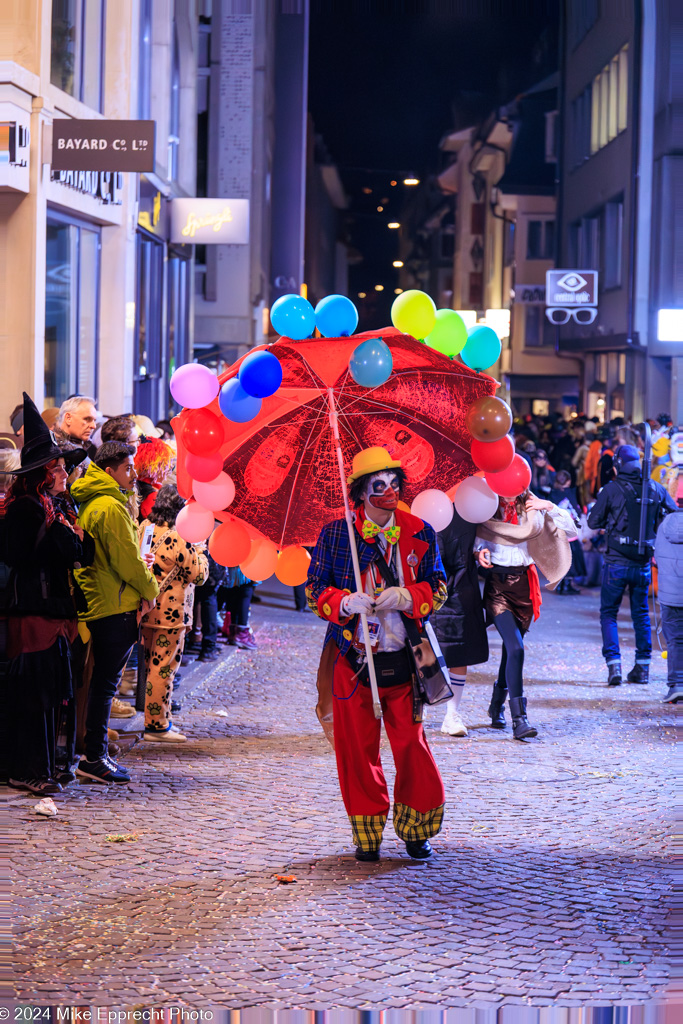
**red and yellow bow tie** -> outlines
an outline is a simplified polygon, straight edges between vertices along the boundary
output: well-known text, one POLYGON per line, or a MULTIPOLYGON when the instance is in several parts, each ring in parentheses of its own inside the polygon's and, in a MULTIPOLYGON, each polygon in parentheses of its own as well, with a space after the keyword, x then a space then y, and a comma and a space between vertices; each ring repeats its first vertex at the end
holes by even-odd
POLYGON ((397 543, 400 537, 401 527, 397 525, 389 526, 383 528, 368 519, 364 519, 362 526, 362 533, 363 539, 368 540, 375 538, 378 534, 382 533, 390 545, 393 545, 397 543))

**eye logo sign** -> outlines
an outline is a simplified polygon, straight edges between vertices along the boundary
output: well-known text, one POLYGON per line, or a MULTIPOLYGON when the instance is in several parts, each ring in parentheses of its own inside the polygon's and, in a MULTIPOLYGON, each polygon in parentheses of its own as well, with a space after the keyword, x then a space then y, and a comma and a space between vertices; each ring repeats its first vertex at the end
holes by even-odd
POLYGON ((585 325, 593 324, 597 316, 598 296, 598 272, 593 270, 551 270, 546 273, 546 317, 552 324, 561 325, 572 319, 578 324, 585 325))

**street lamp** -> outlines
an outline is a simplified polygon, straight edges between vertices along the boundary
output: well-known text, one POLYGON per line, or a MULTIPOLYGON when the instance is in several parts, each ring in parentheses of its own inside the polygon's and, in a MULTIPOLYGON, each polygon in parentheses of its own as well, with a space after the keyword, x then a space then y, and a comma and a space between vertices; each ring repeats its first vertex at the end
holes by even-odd
POLYGON ((380 284, 376 284, 378 285, 375 285, 375 291, 380 292, 384 290, 384 286, 380 284))
POLYGON ((398 268, 400 268, 404 266, 404 265, 403 261, 399 260, 395 260, 394 262, 393 260, 393 267, 398 268))
POLYGON ((388 223, 388 225, 387 225, 389 229, 399 229, 400 227, 400 223, 398 222, 393 221, 388 223))
POLYGON ((406 186, 415 186, 419 184, 419 179, 414 177, 408 177, 404 179, 403 184, 406 186))

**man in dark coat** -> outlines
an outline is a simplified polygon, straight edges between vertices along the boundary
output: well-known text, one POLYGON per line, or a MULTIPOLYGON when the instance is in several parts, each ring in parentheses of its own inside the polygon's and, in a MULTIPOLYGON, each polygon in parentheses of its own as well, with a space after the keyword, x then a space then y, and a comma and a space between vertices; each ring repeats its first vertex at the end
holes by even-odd
POLYGON ((446 714, 440 730, 450 736, 467 737, 467 730, 459 712, 468 666, 487 662, 489 655, 487 634, 479 585, 478 569, 473 550, 477 526, 462 519, 455 510, 451 524, 437 535, 439 549, 447 578, 448 599, 435 616, 435 630, 447 664, 454 696, 448 701, 446 714))

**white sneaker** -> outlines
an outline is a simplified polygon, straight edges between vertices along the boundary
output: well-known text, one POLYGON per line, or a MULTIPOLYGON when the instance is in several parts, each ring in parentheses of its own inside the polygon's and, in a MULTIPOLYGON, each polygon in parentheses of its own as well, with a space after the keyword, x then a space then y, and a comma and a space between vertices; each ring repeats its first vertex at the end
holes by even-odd
POLYGON ((449 707, 441 727, 441 732, 456 737, 466 737, 468 733, 467 729, 458 712, 449 707))
POLYGON ((163 731, 145 731, 143 739, 146 740, 156 742, 179 743, 187 741, 187 737, 178 730, 174 725, 169 730, 163 731))
POLYGON ((121 719, 134 717, 137 713, 135 707, 130 704, 115 697, 112 701, 110 716, 113 718, 121 718, 121 719))

